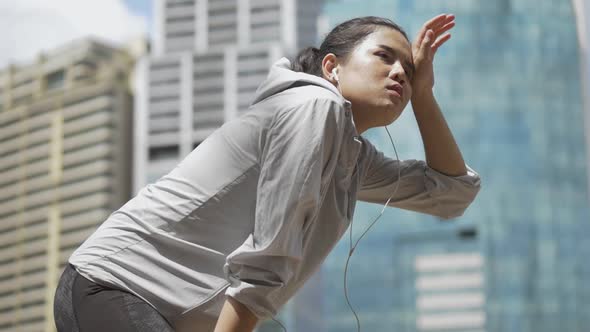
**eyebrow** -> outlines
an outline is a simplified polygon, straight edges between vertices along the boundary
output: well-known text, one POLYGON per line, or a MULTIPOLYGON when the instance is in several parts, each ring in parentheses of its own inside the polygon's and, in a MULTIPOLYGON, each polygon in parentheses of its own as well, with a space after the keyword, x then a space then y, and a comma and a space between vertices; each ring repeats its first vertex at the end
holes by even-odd
MULTIPOLYGON (((377 46, 387 51, 393 55, 397 55, 398 53, 397 51, 386 45, 380 44, 377 46)), ((413 75, 414 71, 415 73, 415 68, 413 63, 411 61, 405 60, 405 65, 411 69, 413 75)))

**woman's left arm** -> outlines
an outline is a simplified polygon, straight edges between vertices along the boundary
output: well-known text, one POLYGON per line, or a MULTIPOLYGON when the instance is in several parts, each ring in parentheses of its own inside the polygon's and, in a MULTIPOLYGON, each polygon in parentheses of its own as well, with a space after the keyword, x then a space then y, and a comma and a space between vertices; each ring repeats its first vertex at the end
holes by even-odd
POLYGON ((461 153, 457 144, 436 101, 433 91, 434 81, 433 61, 437 50, 440 46, 450 39, 451 35, 447 31, 455 26, 454 15, 441 14, 426 22, 420 31, 413 45, 413 57, 416 70, 412 82, 413 91, 411 100, 414 113, 423 141, 427 163, 429 167, 449 176, 459 176, 467 174, 467 169, 461 153))

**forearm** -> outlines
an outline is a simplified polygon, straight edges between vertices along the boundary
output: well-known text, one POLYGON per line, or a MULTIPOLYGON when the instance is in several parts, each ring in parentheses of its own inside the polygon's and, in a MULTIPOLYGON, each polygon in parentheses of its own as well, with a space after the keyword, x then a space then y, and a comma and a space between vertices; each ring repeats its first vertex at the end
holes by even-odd
POLYGON ((216 326, 214 332, 252 332, 258 321, 257 317, 245 306, 236 300, 229 296, 227 296, 223 306, 216 326))
POLYGON ((412 106, 417 123, 419 127, 425 150, 426 160, 428 166, 444 174, 451 176, 458 176, 467 174, 467 170, 461 153, 431 90, 427 92, 419 95, 412 96, 412 106))

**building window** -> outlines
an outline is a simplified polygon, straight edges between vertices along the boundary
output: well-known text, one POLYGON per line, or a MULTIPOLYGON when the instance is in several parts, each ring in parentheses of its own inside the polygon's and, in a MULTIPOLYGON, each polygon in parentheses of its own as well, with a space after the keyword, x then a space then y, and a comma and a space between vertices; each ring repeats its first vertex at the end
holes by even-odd
POLYGON ((178 158, 179 150, 178 146, 166 146, 164 147, 153 147, 149 149, 149 158, 151 161, 160 160, 167 160, 174 159, 178 158))
POLYGON ((469 240, 474 239, 477 237, 477 230, 474 228, 465 228, 467 229, 462 229, 458 231, 458 235, 461 239, 465 240, 469 240))
POLYGON ((47 75, 46 80, 46 89, 49 90, 59 89, 64 87, 65 81, 65 70, 61 70, 54 72, 47 75))

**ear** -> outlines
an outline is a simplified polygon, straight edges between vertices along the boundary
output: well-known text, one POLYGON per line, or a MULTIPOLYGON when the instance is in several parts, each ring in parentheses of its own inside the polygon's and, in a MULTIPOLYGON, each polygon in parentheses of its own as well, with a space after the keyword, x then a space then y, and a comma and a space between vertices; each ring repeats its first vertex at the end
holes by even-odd
POLYGON ((322 73, 324 78, 334 84, 338 83, 337 82, 332 72, 337 66, 338 64, 338 60, 336 56, 332 53, 327 53, 324 57, 322 61, 322 73))

